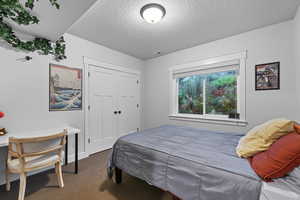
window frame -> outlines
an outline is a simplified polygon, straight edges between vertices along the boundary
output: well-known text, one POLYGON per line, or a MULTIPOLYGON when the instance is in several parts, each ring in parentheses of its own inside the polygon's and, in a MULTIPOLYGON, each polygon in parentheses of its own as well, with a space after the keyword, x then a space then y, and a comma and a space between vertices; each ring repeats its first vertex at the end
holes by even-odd
MULTIPOLYGON (((246 89, 246 72, 245 74, 246 67, 247 51, 239 53, 217 57, 204 60, 196 62, 179 65, 170 68, 169 71, 170 92, 169 97, 170 106, 169 111, 169 118, 174 120, 195 121, 213 123, 243 126, 247 126, 246 117, 246 97, 245 93, 246 89), (229 63, 233 61, 237 62, 239 63, 239 67, 237 79, 237 110, 240 115, 240 119, 231 119, 224 115, 220 115, 206 114, 204 109, 204 114, 187 114, 178 112, 178 82, 175 76, 177 74, 184 73, 195 72, 199 71, 199 73, 203 70, 212 70, 212 74, 214 68, 222 67, 229 63)), ((203 95, 205 95, 206 90, 203 90, 203 95)), ((204 97, 203 102, 206 107, 204 97)), ((203 88, 204 89, 205 85, 203 85, 203 88)))

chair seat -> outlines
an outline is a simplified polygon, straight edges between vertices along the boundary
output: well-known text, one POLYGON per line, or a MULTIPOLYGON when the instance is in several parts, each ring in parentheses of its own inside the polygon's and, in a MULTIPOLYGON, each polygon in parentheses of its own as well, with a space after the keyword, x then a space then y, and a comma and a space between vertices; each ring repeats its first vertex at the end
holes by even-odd
MULTIPOLYGON (((41 156, 38 156, 25 158, 25 163, 24 170, 26 171, 30 169, 30 171, 33 170, 37 170, 46 166, 44 165, 52 165, 60 161, 57 153, 49 153, 49 154, 41 156)), ((14 160, 9 160, 7 164, 10 171, 15 172, 17 173, 22 171, 21 166, 22 166, 19 160, 20 159, 12 159, 14 160)), ((62 151, 62 155, 61 157, 63 158, 64 153, 62 151)))

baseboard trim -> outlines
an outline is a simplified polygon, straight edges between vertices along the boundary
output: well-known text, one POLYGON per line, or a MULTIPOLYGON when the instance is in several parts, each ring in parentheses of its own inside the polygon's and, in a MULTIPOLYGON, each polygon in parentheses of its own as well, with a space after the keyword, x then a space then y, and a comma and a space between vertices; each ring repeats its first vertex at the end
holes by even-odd
MULTIPOLYGON (((90 156, 89 155, 87 152, 82 152, 78 154, 78 160, 81 160, 86 158, 90 156)), ((69 164, 73 162, 75 162, 75 154, 71 154, 73 155, 69 155, 68 158, 68 162, 69 164)))

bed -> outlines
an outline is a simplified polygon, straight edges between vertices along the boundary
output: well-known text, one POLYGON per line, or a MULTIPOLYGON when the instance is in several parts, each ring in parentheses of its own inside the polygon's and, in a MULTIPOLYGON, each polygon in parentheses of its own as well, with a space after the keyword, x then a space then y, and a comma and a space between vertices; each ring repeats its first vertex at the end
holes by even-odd
MULTIPOLYGON (((287 177, 274 180, 274 182, 263 182, 260 198, 260 200, 299 200, 300 198, 300 187, 299 178, 296 180, 291 177, 287 176, 287 177)), ((298 169, 298 173, 300 173, 300 169, 298 169)))
MULTIPOLYGON (((263 183, 251 168, 247 160, 239 158, 234 152, 239 140, 244 134, 236 133, 226 133, 193 128, 169 125, 165 125, 157 128, 149 129, 139 133, 134 133, 120 138, 115 144, 108 163, 108 174, 112 178, 112 172, 116 171, 117 182, 121 182, 121 170, 143 180, 150 184, 169 192, 181 199, 186 200, 214 200, 218 199, 227 200, 269 200, 275 193, 278 197, 278 191, 283 191, 287 188, 276 191, 277 185, 267 184, 263 183)), ((291 195, 291 200, 295 197, 295 194, 291 195)))

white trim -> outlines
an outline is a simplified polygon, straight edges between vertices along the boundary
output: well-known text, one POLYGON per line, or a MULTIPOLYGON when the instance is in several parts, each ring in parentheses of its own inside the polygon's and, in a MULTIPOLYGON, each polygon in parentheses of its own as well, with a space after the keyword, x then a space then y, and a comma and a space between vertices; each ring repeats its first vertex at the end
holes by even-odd
POLYGON ((181 120, 198 121, 205 122, 210 121, 214 121, 219 123, 220 121, 228 123, 232 125, 240 125, 244 126, 247 125, 246 118, 246 68, 247 50, 242 52, 229 55, 221 56, 200 61, 179 65, 169 68, 169 103, 170 101, 169 110, 169 115, 170 119, 181 120), (225 63, 232 63, 237 61, 239 64, 239 69, 238 71, 239 75, 237 79, 237 94, 238 102, 237 109, 240 114, 240 120, 231 119, 220 117, 212 117, 206 114, 197 116, 193 116, 186 114, 178 114, 178 105, 177 82, 174 76, 176 74, 195 71, 200 70, 204 70, 216 68, 216 66, 221 66, 225 63))
POLYGON ((196 122, 207 123, 223 125, 241 126, 243 127, 248 125, 248 123, 244 120, 233 119, 223 118, 225 119, 209 117, 207 115, 204 117, 200 115, 201 116, 186 114, 172 114, 174 115, 169 115, 169 119, 173 120, 186 121, 196 122))
POLYGON ((233 70, 239 72, 239 68, 240 64, 239 60, 235 60, 235 64, 227 65, 225 62, 219 63, 212 65, 208 65, 190 68, 178 70, 179 71, 173 71, 173 74, 175 78, 181 78, 189 76, 204 74, 216 73, 217 72, 231 71, 233 70))
POLYGON ((88 149, 88 144, 89 139, 88 130, 88 126, 87 122, 88 116, 88 108, 89 104, 88 93, 88 59, 87 61, 85 57, 83 57, 83 66, 84 64, 83 71, 83 78, 84 76, 83 85, 84 90, 83 93, 83 100, 84 122, 84 152, 86 152, 89 156, 88 149))
MULTIPOLYGON (((203 82, 203 86, 202 88, 203 92, 202 90, 203 94, 203 113, 205 116, 206 110, 206 81, 208 80, 204 79, 203 82)), ((177 107, 177 114, 178 112, 178 105, 177 107)))
POLYGON ((83 80, 84 89, 83 96, 84 94, 83 100, 84 98, 84 134, 85 140, 84 151, 88 154, 86 155, 91 155, 91 152, 89 152, 88 145, 89 145, 88 141, 89 137, 88 122, 88 117, 89 111, 88 113, 89 99, 89 86, 88 75, 89 69, 88 71, 89 66, 92 66, 122 72, 133 74, 137 75, 138 77, 139 84, 138 85, 138 91, 139 111, 139 115, 138 117, 139 121, 138 123, 139 127, 138 127, 141 131, 141 119, 140 121, 141 113, 141 96, 140 98, 141 92, 141 72, 137 70, 130 69, 128 68, 115 65, 108 63, 101 62, 87 57, 83 57, 84 67, 83 71, 84 75, 84 82, 83 80))
POLYGON ((215 66, 213 65, 220 63, 225 63, 229 61, 236 60, 241 60, 239 61, 246 60, 247 56, 247 51, 243 51, 243 52, 227 55, 211 58, 208 59, 195 62, 177 65, 173 66, 174 67, 169 68, 169 71, 173 73, 175 72, 188 71, 194 69, 198 69, 215 68, 215 66))
POLYGON ((99 67, 107 69, 114 70, 118 71, 123 72, 134 74, 140 75, 141 73, 140 71, 131 69, 124 67, 120 67, 122 66, 115 65, 108 63, 106 63, 94 60, 90 58, 86 57, 84 57, 84 64, 87 65, 85 64, 96 66, 94 67, 99 67))
MULTIPOLYGON (((87 152, 86 152, 82 152, 78 154, 78 160, 84 159, 90 156, 89 155, 87 152)), ((75 154, 75 153, 68 156, 68 164, 71 164, 69 163, 75 162, 75 154)))

